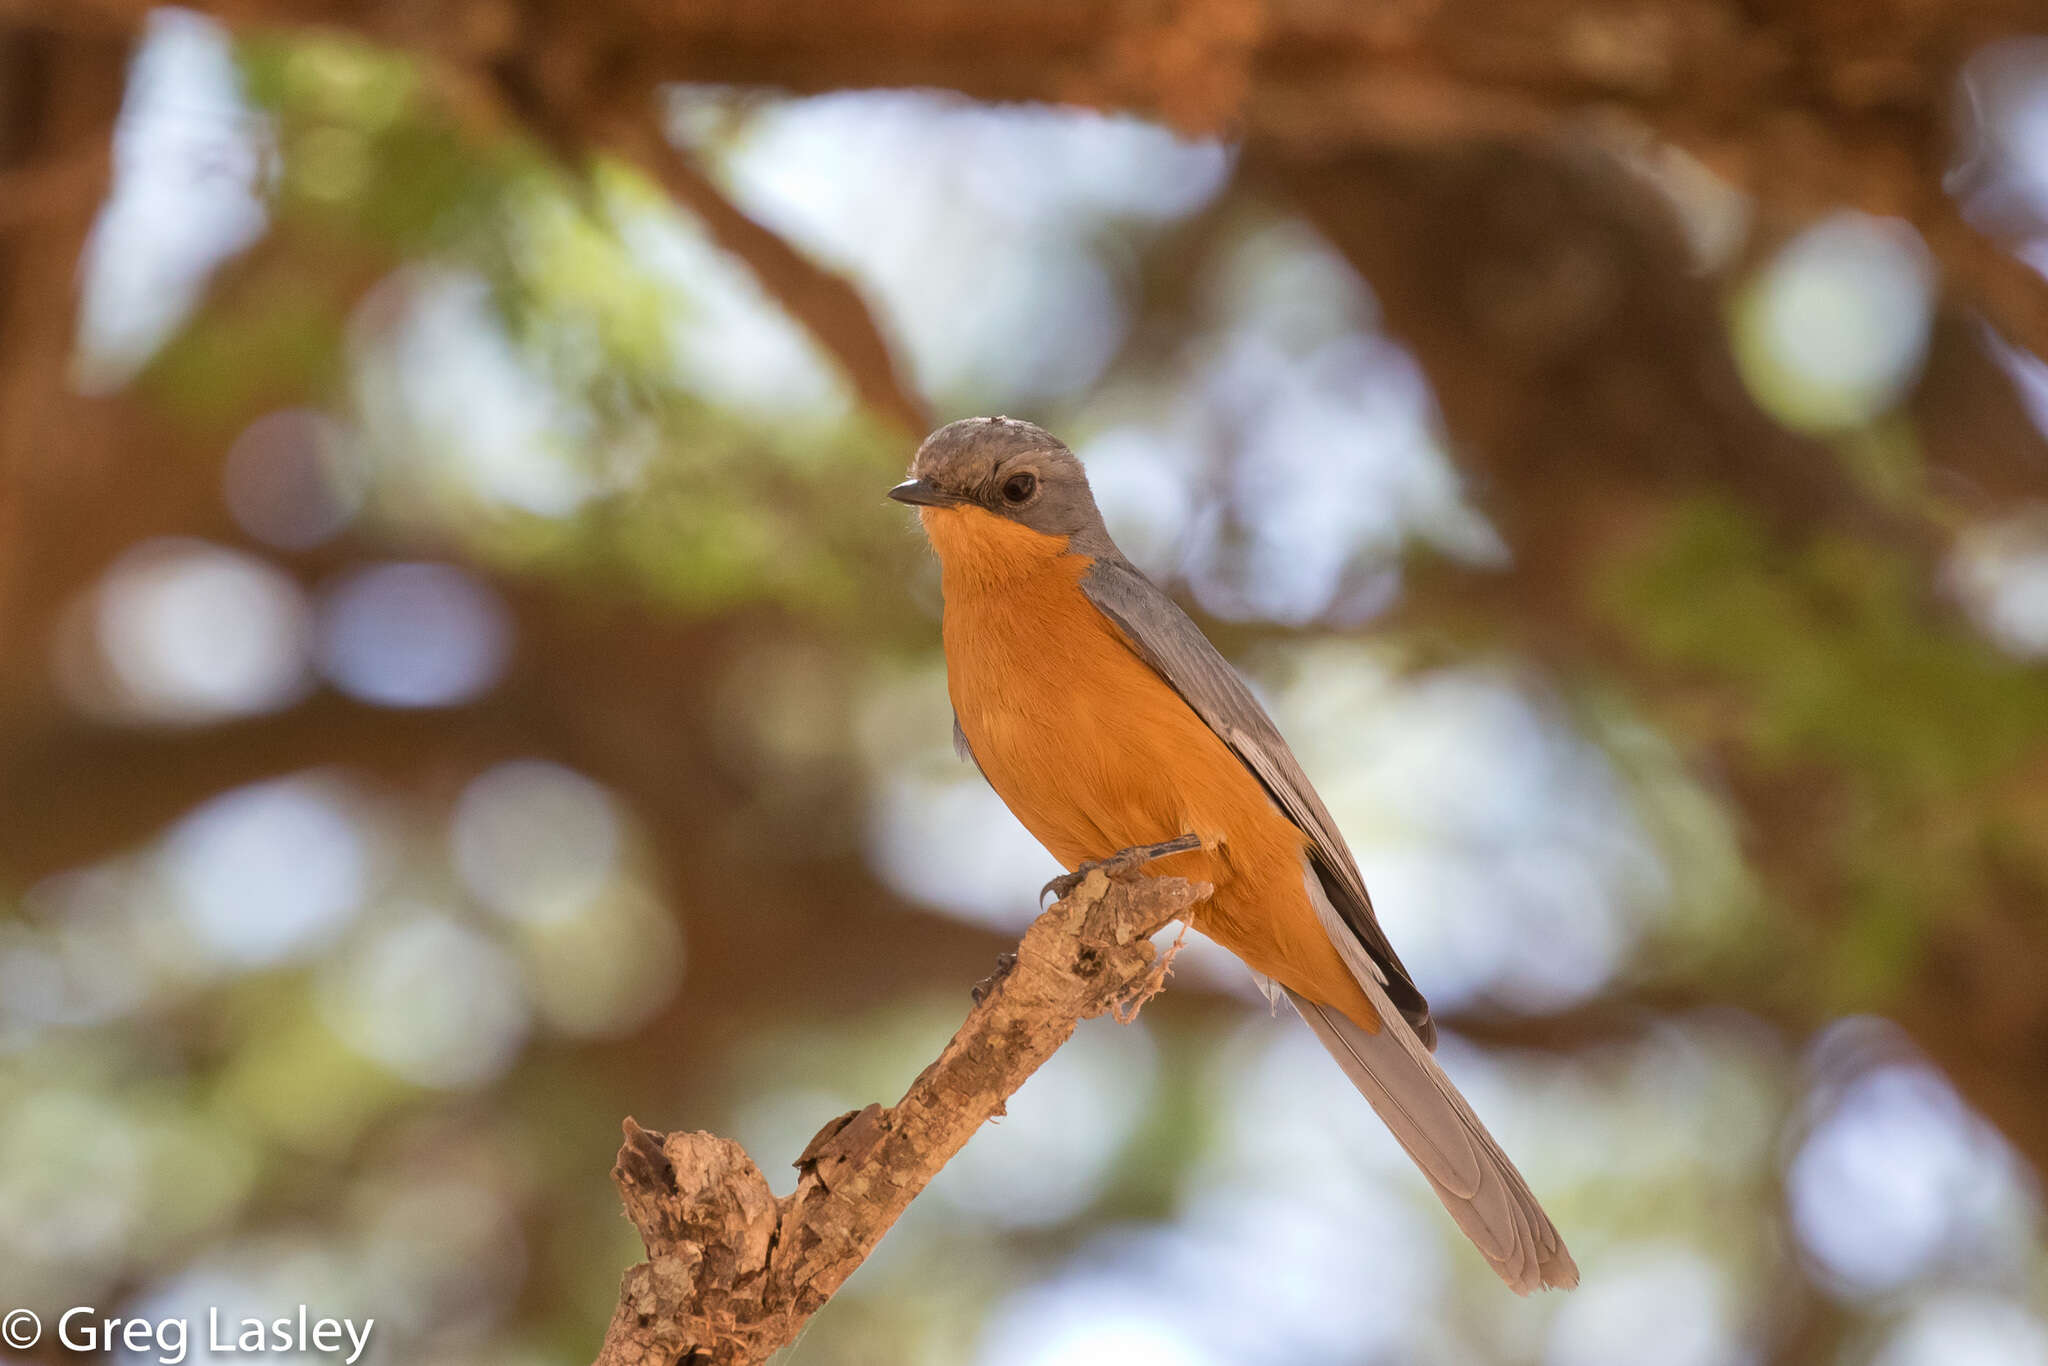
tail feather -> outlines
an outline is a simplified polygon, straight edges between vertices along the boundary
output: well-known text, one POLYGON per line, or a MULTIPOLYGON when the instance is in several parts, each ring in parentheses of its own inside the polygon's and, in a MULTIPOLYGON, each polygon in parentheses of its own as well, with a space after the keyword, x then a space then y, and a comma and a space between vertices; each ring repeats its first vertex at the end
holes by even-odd
POLYGON ((1422 1171, 1453 1218, 1510 1287, 1523 1295, 1539 1288, 1569 1289, 1578 1283, 1578 1270, 1556 1230, 1519 1173, 1420 1040, 1370 983, 1365 984, 1382 1011, 1383 1028, 1370 1034, 1339 1013, 1288 991, 1292 1003, 1422 1171))
POLYGON ((1542 1287, 1569 1289, 1578 1283, 1578 1271, 1556 1230, 1518 1172, 1433 1057, 1430 1047, 1391 1001, 1384 974, 1327 897, 1312 862, 1303 857, 1304 886, 1322 926, 1374 1008, 1382 1028, 1370 1033, 1339 1012, 1288 991, 1293 1004, 1425 1175, 1449 1212, 1510 1287, 1523 1294, 1542 1287))

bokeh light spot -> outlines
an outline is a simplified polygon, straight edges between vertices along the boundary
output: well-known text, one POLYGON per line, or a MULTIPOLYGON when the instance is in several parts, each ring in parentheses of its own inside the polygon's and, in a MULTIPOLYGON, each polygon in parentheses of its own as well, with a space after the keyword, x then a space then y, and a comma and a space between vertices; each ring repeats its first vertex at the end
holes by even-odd
POLYGON ((141 722, 199 724, 276 710, 300 698, 308 686, 309 609, 298 586, 284 573, 252 556, 195 540, 150 540, 126 552, 105 574, 93 599, 91 657, 70 659, 60 677, 73 698, 88 709, 141 722))
POLYGON ((544 1021, 558 1032, 575 1037, 600 1038, 621 1037, 633 1032, 671 999, 682 976, 684 945, 681 929, 673 915, 642 887, 626 884, 614 886, 569 917, 532 924, 528 932, 529 968, 536 1005, 544 1021))
POLYGON ((472 1089, 494 1080, 515 1060, 530 1030, 531 1014, 523 974, 514 955, 495 939, 438 910, 408 906, 406 916, 384 927, 323 974, 321 997, 324 1017, 343 1041, 410 1082, 433 1088, 472 1089))
POLYGON ((1207 1349, 1192 1326, 1177 1322, 1173 1315, 1107 1292, 1090 1295, 1076 1287, 1068 1290, 1032 1289, 1013 1296, 990 1315, 978 1360, 979 1366, 1221 1366, 1230 1359, 1207 1349))
POLYGON ((146 1154, 132 1131, 131 1117, 114 1101, 87 1092, 49 1087, 0 1107, 0 1253, 13 1264, 118 1263, 144 1212, 146 1154))
POLYGON ((331 417, 308 409, 287 409, 262 416, 250 424, 229 448, 224 467, 224 495, 237 523, 252 536, 283 550, 304 551, 325 542, 346 526, 363 502, 364 480, 349 433, 331 417))
POLYGON ((499 676, 511 646, 512 622, 501 600, 478 578, 454 566, 425 562, 380 564, 351 573, 329 591, 322 605, 318 645, 320 669, 340 689, 365 701, 389 707, 442 707, 469 701, 489 688, 499 676))
POLYGON ((1960 538, 1948 567, 1950 580, 1967 610, 1986 635, 2012 654, 2025 658, 2048 658, 2048 508, 2037 508, 1967 529, 1960 538))
POLYGON ((1562 1303, 1554 1320, 1545 1357, 1546 1366, 1634 1366, 1651 1360, 1662 1366, 1718 1366, 1741 1358, 1731 1319, 1732 1301, 1725 1272, 1700 1254, 1677 1246, 1634 1246, 1604 1250, 1601 1263, 1589 1268, 1582 1288, 1562 1303))
POLYGON ((1744 291, 1737 305, 1735 352, 1745 378, 1761 404, 1787 425, 1814 431, 1838 430, 1864 424, 1894 405, 1920 371, 1932 323, 1934 271, 1920 238, 1905 223, 1843 212, 1827 218, 1790 242, 1744 291))
POLYGON ((1964 98, 1960 112, 1961 163, 1949 172, 1948 189, 1962 199, 1972 217, 2001 236, 2015 229, 2036 233, 2048 215, 2048 38, 2038 34, 2000 39, 1984 46, 1965 62, 1957 80, 1964 98))
POLYGON ((214 268, 258 239, 268 224, 260 186, 269 148, 262 123, 242 97, 231 37, 223 25, 187 10, 167 6, 150 10, 116 126, 113 188, 100 212, 84 255, 79 346, 72 374, 80 387, 93 394, 112 391, 139 371, 193 310, 214 268))
POLYGON ((23 918, 17 922, 0 921, 0 1019, 56 1025, 98 1023, 117 1018, 146 1000, 155 970, 161 970, 132 922, 138 899, 128 877, 107 867, 95 867, 64 872, 34 885, 22 899, 23 918))
POLYGON ((541 517, 564 517, 580 509, 599 487, 585 461, 594 438, 588 412, 567 397, 542 362, 508 335, 488 281, 472 273, 413 265, 375 285, 355 311, 350 328, 357 358, 354 376, 359 412, 383 481, 427 506, 446 506, 457 488, 482 501, 541 517))
POLYGON ((1917 1306, 1872 1359, 1871 1366, 2048 1366, 2048 1322, 2018 1304, 1983 1292, 1961 1290, 1942 1293, 1917 1306))
POLYGON ((295 958, 331 940, 356 912, 367 890, 370 858, 366 839, 345 799, 329 782, 315 777, 299 777, 251 785, 213 799, 179 822, 164 840, 157 859, 179 915, 211 953, 227 963, 259 967, 295 958))
MULTIPOLYGON (((724 144, 729 184, 741 206, 804 249, 856 275, 923 392, 995 394, 1008 403, 1078 394, 1100 375, 1123 336, 1127 319, 1120 263, 1087 237, 1105 217, 1150 230, 1196 211, 1222 187, 1232 158, 1220 143, 1189 141, 1136 119, 1073 109, 976 105, 927 92, 858 92, 776 103, 756 111, 744 137, 724 144)), ((703 124, 711 91, 679 102, 684 127, 703 124)))
MULTIPOLYGON (((1852 1077, 1829 1098, 1790 1164, 1785 1181, 1793 1224, 1806 1250, 1846 1291, 1867 1296, 1895 1290, 1939 1265, 2001 1265, 2023 1255, 2038 1222, 2037 1206, 2003 1140, 1963 1103, 1939 1072, 1922 1062, 1884 1062, 1852 1077)), ((1884 1030, 1870 1021, 1849 1020, 1835 1026, 1814 1045, 1817 1059, 1841 1052, 1850 1036, 1884 1030)))
POLYGON ((1137 567, 1157 581, 1170 582, 1177 577, 1194 510, 1188 475, 1191 464, 1184 446, 1166 433, 1131 423, 1098 433, 1079 450, 1092 489, 1106 522, 1114 528, 1118 545, 1137 567))
POLYGON ((524 760, 498 764, 477 777, 464 789, 455 810, 451 835, 455 864, 467 888, 484 904, 513 920, 539 923, 572 916, 613 879, 618 870, 622 835, 616 802, 605 789, 574 771, 546 761, 524 760))

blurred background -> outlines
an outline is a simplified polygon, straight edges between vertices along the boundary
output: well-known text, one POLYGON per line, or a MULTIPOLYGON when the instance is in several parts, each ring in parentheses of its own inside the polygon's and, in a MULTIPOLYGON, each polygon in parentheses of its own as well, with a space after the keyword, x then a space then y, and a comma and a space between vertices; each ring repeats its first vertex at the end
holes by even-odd
POLYGON ((829 1117, 898 1094, 941 1046, 1054 868, 949 744, 934 567, 907 512, 883 500, 928 424, 998 410, 1047 424, 1082 454, 1113 532, 1253 679, 1350 837, 1389 931, 1446 1026, 1442 1055, 1569 1237, 1585 1286, 1524 1302, 1505 1292, 1298 1020, 1271 1017, 1234 960, 1199 945, 1134 1027, 1095 1020, 970 1144, 788 1356, 799 1364, 1230 1366, 1372 1363, 2048 1365, 2048 440, 2048 29, 2019 5, 1683 5, 1289 4, 673 7, 476 0, 235 0, 202 13, 117 0, 4 0, 0 21, 0 1308, 375 1315, 374 1362, 570 1366, 591 1358, 637 1243, 607 1177, 623 1117, 735 1136, 785 1192, 801 1145, 829 1117))

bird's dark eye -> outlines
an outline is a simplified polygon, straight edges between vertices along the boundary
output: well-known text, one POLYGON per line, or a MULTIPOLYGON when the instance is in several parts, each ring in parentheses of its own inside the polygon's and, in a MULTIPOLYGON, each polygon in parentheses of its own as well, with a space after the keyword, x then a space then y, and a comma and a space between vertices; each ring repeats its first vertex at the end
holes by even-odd
POLYGON ((1038 484, 1036 476, 1028 472, 1013 475, 1002 484, 1001 493, 1005 501, 1012 505, 1020 505, 1030 500, 1036 491, 1038 484))

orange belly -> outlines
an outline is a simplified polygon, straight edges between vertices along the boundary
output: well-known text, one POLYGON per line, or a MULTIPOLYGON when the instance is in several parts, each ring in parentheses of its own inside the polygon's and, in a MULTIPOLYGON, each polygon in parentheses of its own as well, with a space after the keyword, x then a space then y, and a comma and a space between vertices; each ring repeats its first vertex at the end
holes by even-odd
POLYGON ((1303 880, 1305 837, 1276 807, 1254 776, 1176 693, 1136 655, 1078 587, 1088 559, 1061 554, 1013 576, 945 575, 944 637, 951 702, 982 772, 1020 822, 1066 867, 1190 832, 1203 837, 1207 848, 1156 862, 1149 871, 1209 881, 1216 892, 1196 913, 1196 926, 1265 975, 1375 1031, 1379 1020, 1316 917, 1303 880))

